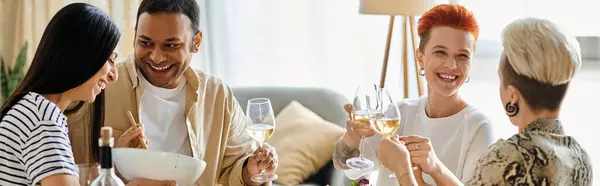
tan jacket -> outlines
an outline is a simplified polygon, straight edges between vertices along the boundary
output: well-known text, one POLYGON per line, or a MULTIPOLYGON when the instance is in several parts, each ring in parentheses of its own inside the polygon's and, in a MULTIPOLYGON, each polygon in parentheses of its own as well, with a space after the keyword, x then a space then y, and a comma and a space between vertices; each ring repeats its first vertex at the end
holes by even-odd
MULTIPOLYGON (((215 77, 202 72, 198 72, 189 68, 183 73, 187 80, 186 105, 186 123, 189 141, 191 146, 193 157, 206 161, 207 165, 205 170, 196 184, 201 185, 243 185, 242 172, 243 164, 254 147, 254 143, 245 131, 245 127, 249 121, 232 93, 232 90, 215 77)), ((144 91, 139 81, 134 61, 132 54, 124 62, 117 64, 119 78, 116 83, 108 85, 105 91, 106 98, 105 107, 105 120, 104 125, 113 127, 115 140, 132 125, 127 117, 127 110, 131 112, 139 123, 140 103, 144 91)), ((90 142, 88 131, 90 116, 91 104, 87 104, 79 110, 67 116, 74 155, 77 163, 86 163, 91 162, 92 157, 88 149, 89 145, 97 145, 96 141, 90 142)))

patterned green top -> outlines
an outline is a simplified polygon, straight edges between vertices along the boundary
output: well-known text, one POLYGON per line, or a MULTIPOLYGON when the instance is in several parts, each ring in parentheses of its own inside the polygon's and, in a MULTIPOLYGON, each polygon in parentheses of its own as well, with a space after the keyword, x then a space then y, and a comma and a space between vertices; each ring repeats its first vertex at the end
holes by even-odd
POLYGON ((553 119, 539 119, 531 124, 521 132, 513 136, 507 140, 500 140, 490 147, 490 150, 479 159, 473 178, 465 184, 468 185, 489 185, 493 186, 506 185, 559 185, 563 186, 572 185, 583 186, 592 185, 592 165, 589 157, 587 153, 577 142, 574 138, 565 135, 560 121, 553 119))

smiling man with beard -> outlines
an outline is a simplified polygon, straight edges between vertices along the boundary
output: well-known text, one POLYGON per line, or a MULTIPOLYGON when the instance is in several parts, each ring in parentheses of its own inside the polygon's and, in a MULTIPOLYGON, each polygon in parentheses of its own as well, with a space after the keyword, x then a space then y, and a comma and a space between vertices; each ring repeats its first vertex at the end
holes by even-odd
MULTIPOLYGON (((269 172, 274 172, 277 166, 277 155, 273 147, 267 146, 262 150, 255 150, 255 156, 246 155, 253 149, 253 141, 245 131, 246 125, 250 123, 229 87, 215 77, 204 72, 191 69, 189 65, 193 53, 198 52, 202 39, 202 33, 199 29, 199 8, 196 0, 143 0, 138 10, 133 54, 116 66, 120 77, 114 85, 108 86, 105 91, 106 103, 104 126, 113 126, 116 143, 115 148, 128 147, 141 148, 147 145, 150 150, 171 152, 186 155, 206 161, 207 167, 196 183, 200 185, 254 185, 263 184, 251 181, 250 177, 265 169, 269 172), (132 113, 135 118, 142 125, 132 126, 128 119, 127 111, 132 113)), ((92 122, 100 116, 94 116, 94 106, 89 103, 71 107, 73 111, 69 115, 70 130, 76 131, 71 136, 76 163, 87 163, 96 161, 94 152, 89 152, 89 145, 97 145, 86 136, 99 132, 84 128, 86 122, 92 122)))

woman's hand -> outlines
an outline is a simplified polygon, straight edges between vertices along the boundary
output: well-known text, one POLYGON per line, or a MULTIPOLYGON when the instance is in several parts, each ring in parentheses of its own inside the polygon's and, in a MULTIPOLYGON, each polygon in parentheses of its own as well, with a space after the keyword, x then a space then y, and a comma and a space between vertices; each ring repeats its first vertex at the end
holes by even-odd
POLYGON ((395 135, 390 138, 383 138, 380 142, 378 150, 378 157, 383 166, 387 168, 398 176, 401 176, 411 171, 410 158, 409 152, 405 145, 399 140, 399 136, 395 135))
POLYGON ((422 169, 424 173, 431 175, 436 172, 442 171, 439 165, 441 161, 437 157, 431 144, 429 139, 421 136, 412 135, 414 136, 407 136, 400 139, 406 146, 409 152, 410 152, 411 162, 416 165, 421 169, 422 169))
POLYGON ((415 178, 416 181, 418 186, 432 186, 426 182, 425 181, 423 178, 423 173, 421 169, 419 168, 415 169, 417 170, 413 170, 413 171, 415 178))
POLYGON ((368 120, 364 120, 362 121, 358 120, 354 120, 352 112, 353 108, 352 104, 347 104, 343 106, 345 107, 344 108, 349 115, 349 119, 347 121, 346 126, 346 130, 347 130, 344 136, 344 143, 348 146, 354 148, 358 148, 360 144, 361 137, 369 137, 375 135, 376 132, 374 130, 371 126, 368 120))

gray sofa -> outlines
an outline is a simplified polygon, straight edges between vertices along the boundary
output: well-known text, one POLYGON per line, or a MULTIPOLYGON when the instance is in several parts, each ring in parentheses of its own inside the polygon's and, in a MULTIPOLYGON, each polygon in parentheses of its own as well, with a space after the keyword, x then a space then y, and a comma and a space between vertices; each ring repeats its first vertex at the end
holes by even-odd
MULTIPOLYGON (((342 107, 345 104, 349 103, 345 97, 338 93, 331 90, 319 88, 303 88, 281 87, 234 87, 233 92, 241 107, 245 110, 247 104, 247 100, 254 98, 261 97, 269 98, 271 100, 274 112, 277 114, 292 101, 296 100, 304 106, 317 114, 322 118, 326 120, 337 124, 345 128, 345 122, 347 118, 347 114, 342 107)), ((328 184, 331 186, 336 186, 349 185, 349 181, 345 176, 343 172, 335 169, 331 160, 327 165, 306 180, 302 185, 320 185, 324 186, 328 184)))

